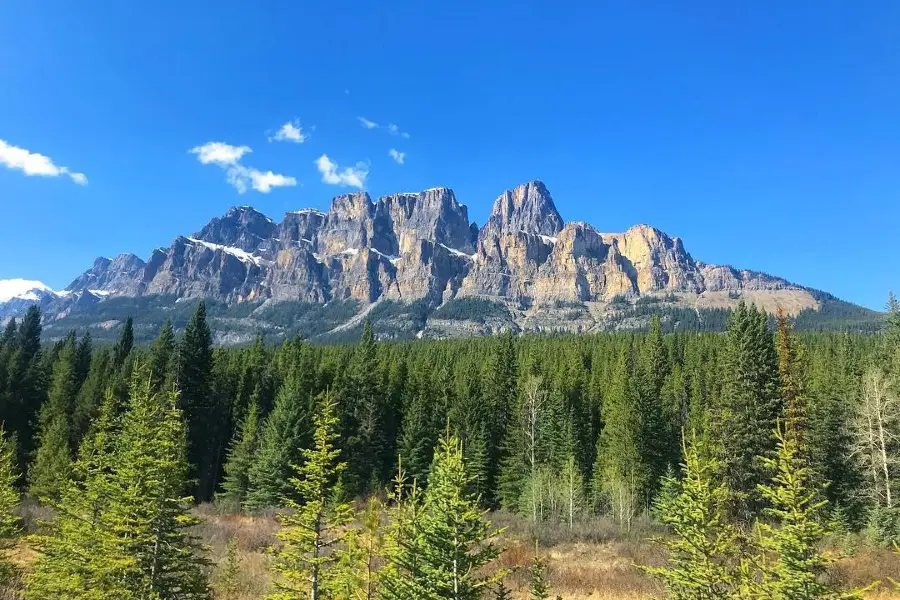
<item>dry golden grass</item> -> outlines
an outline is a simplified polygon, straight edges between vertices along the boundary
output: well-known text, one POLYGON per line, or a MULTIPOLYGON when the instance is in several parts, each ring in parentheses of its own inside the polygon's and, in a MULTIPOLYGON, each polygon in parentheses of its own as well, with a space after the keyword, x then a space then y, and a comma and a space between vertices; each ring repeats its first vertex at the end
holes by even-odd
MULTIPOLYGON (((665 563, 665 553, 658 545, 647 539, 662 532, 651 523, 638 523, 631 533, 623 534, 613 522, 600 518, 578 524, 571 532, 564 526, 543 526, 534 530, 523 520, 505 513, 496 513, 489 516, 496 525, 506 528, 498 544, 504 549, 496 565, 510 571, 507 582, 517 598, 527 598, 528 568, 535 552, 535 538, 548 567, 547 575, 554 597, 558 595, 567 600, 647 600, 665 596, 659 584, 637 566, 658 566, 665 563)), ((215 590, 218 586, 228 541, 235 538, 238 551, 239 589, 234 595, 214 594, 215 600, 259 600, 265 597, 271 581, 269 548, 276 542, 277 523, 272 515, 219 515, 210 505, 203 505, 196 511, 203 521, 193 531, 207 547, 212 564, 209 576, 215 590)), ((852 556, 838 559, 828 575, 844 589, 864 586, 878 580, 884 582, 865 596, 869 600, 900 600, 900 593, 890 584, 889 577, 900 577, 900 555, 888 549, 863 548, 852 556)), ((25 569, 34 561, 35 552, 23 544, 11 554, 15 562, 25 569)))

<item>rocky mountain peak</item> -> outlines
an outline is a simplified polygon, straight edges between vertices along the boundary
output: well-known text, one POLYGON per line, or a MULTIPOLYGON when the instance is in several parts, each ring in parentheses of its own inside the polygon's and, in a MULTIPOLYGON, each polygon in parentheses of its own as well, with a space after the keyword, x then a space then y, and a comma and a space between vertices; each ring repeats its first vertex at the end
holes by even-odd
POLYGON ((554 236, 563 228, 564 222, 556 208, 549 191, 541 181, 535 180, 506 191, 495 201, 491 215, 485 227, 500 233, 514 233, 521 231, 536 235, 554 236))
POLYGON ((271 237, 276 228, 271 219, 260 212, 249 206, 231 207, 224 216, 212 219, 204 228, 194 234, 194 238, 225 246, 235 247, 248 251, 258 248, 263 241, 271 237))

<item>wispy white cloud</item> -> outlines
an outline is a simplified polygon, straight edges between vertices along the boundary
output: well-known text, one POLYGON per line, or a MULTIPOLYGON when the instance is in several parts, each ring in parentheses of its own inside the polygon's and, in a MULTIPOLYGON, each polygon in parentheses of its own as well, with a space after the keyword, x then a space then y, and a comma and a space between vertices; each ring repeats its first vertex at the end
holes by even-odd
POLYGON ((299 120, 295 119, 294 120, 283 124, 274 135, 269 138, 269 141, 284 141, 296 143, 304 143, 309 136, 303 132, 299 120))
POLYGON ((378 124, 370 120, 360 116, 361 117, 357 117, 358 120, 365 129, 372 129, 380 127, 378 124))
POLYGON ((250 189, 263 193, 269 193, 274 187, 292 187, 297 185, 297 180, 293 177, 277 174, 271 171, 263 171, 240 164, 241 157, 253 151, 247 146, 233 146, 223 142, 209 142, 203 145, 192 148, 189 152, 197 155, 199 161, 203 164, 213 164, 224 169, 226 173, 226 181, 231 185, 241 194, 250 189))
POLYGON ((405 160, 405 152, 401 152, 392 148, 388 151, 388 155, 398 164, 403 165, 405 160))
POLYGON ((68 167, 58 166, 47 156, 29 151, 23 148, 12 145, 0 138, 0 163, 13 170, 20 170, 27 176, 35 176, 56 177, 62 175, 66 175, 79 185, 87 185, 88 181, 85 174, 71 171, 68 167))
POLYGON ((208 143, 192 148, 189 152, 197 155, 199 161, 203 164, 214 164, 223 167, 237 164, 243 156, 245 154, 252 152, 251 148, 247 146, 233 146, 223 142, 208 142, 208 143))
POLYGON ((393 135, 402 137, 407 139, 410 137, 408 133, 401 131, 398 125, 392 123, 387 126, 388 131, 393 135))
POLYGON ((346 167, 342 169, 338 164, 329 159, 328 155, 324 154, 314 161, 318 170, 322 176, 322 182, 333 185, 354 187, 361 189, 365 186, 365 182, 369 172, 369 165, 363 162, 359 162, 353 167, 346 167))

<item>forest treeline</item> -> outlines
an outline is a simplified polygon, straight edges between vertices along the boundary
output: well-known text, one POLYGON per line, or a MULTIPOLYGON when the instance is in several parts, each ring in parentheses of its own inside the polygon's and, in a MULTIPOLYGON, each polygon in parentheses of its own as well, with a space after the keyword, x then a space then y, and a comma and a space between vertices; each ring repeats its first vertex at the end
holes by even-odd
MULTIPOLYGON (((772 326, 767 314, 742 303, 730 314, 727 333, 663 333, 657 317, 646 333, 478 338, 442 341, 378 342, 367 325, 357 345, 318 346, 296 339, 271 348, 260 339, 247 348, 214 348, 202 302, 180 336, 167 324, 149 347, 135 347, 131 318, 113 346, 94 346, 88 332, 42 346, 40 313, 36 308, 8 323, 0 339, 0 537, 11 543, 18 534, 13 510, 22 492, 52 508, 57 517, 30 541, 39 557, 23 584, 25 598, 208 598, 207 562, 189 531, 191 502, 213 501, 224 511, 253 512, 285 507, 273 598, 478 598, 489 592, 503 598, 502 573, 483 574, 498 549, 482 510, 504 508, 535 521, 555 521, 573 529, 586 514, 607 514, 627 529, 638 515, 654 514, 672 529, 669 568, 655 571, 674 598, 829 598, 818 582, 827 562, 816 547, 828 530, 864 530, 885 546, 900 542, 897 472, 900 455, 900 305, 891 297, 886 327, 879 335, 794 333, 784 316, 772 326), (357 514, 349 500, 384 496, 357 514), (699 578, 708 584, 704 593, 684 586, 699 578), (805 580, 803 596, 787 582, 805 580)), ((534 597, 546 597, 539 560, 533 568, 534 597)))

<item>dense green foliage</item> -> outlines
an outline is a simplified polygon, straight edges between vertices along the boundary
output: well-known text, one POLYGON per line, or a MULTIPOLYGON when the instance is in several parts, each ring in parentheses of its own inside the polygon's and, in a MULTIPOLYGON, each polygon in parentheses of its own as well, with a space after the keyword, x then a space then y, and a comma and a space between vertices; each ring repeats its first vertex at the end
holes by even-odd
MULTIPOLYGON (((577 336, 513 335, 442 341, 379 341, 379 327, 361 322, 353 345, 315 345, 296 337, 273 348, 260 338, 245 348, 214 348, 211 319, 220 308, 198 302, 188 318, 163 322, 152 345, 140 345, 142 322, 128 321, 111 346, 74 333, 42 346, 40 313, 34 310, 0 334, 0 418, 6 430, 0 455, 0 527, 23 489, 54 508, 55 517, 33 542, 39 557, 25 588, 26 598, 207 598, 204 555, 187 532, 189 501, 216 499, 223 511, 253 511, 284 507, 278 598, 308 597, 312 572, 324 597, 346 597, 352 587, 382 598, 475 598, 496 587, 499 575, 482 569, 495 556, 492 531, 481 510, 503 507, 534 521, 556 521, 574 528, 583 512, 609 513, 626 529, 639 514, 657 514, 672 530, 670 569, 658 571, 673 597, 728 597, 762 584, 771 598, 800 593, 784 582, 803 579, 808 598, 829 597, 831 590, 815 587, 826 564, 817 547, 827 530, 821 515, 840 514, 850 528, 868 527, 885 544, 900 539, 897 474, 900 452, 900 306, 892 300, 886 328, 877 334, 794 332, 786 319, 775 320, 750 305, 725 313, 727 333, 688 332, 672 325, 664 300, 620 307, 622 312, 658 309, 644 331, 577 336), (353 527, 350 499, 375 495, 390 486, 400 463, 385 524, 378 509, 353 527), (688 581, 700 564, 708 581, 698 588, 688 581)), ((413 309, 387 303, 376 316, 399 319, 413 309)), ((13 520, 0 534, 16 535, 13 520)), ((322 307, 297 312, 321 316, 322 307)))

